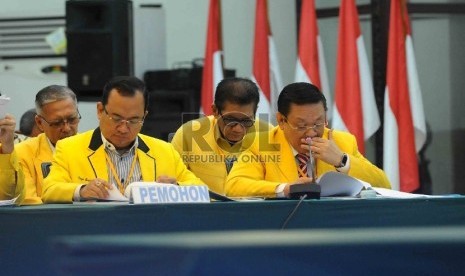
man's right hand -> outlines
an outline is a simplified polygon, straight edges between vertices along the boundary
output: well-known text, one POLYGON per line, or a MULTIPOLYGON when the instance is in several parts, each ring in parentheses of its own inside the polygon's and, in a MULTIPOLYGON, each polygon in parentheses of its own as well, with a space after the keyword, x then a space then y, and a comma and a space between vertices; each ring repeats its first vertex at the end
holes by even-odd
POLYGON ((80 197, 85 199, 86 198, 91 198, 106 199, 109 195, 108 191, 109 189, 113 189, 112 185, 106 181, 102 179, 97 178, 89 182, 88 184, 84 185, 80 191, 80 197))

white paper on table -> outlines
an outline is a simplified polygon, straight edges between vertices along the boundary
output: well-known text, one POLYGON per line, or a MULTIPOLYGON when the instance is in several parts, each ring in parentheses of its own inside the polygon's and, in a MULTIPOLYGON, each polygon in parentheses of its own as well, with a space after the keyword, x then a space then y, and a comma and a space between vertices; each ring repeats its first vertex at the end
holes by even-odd
POLYGON ((380 188, 374 187, 372 189, 376 191, 377 193, 383 197, 403 199, 403 198, 407 199, 412 198, 424 198, 437 197, 435 196, 431 196, 423 194, 416 194, 404 192, 384 188, 380 188))
POLYGON ((0 206, 10 206, 15 205, 15 203, 18 197, 15 197, 15 198, 8 200, 0 200, 0 206))
POLYGON ((122 194, 121 193, 118 189, 113 186, 113 189, 111 189, 107 190, 109 194, 109 196, 104 200, 113 201, 129 201, 129 199, 122 194))
POLYGON ((357 196, 364 188, 367 189, 372 186, 368 183, 345 174, 337 172, 328 172, 319 177, 316 182, 320 185, 321 189, 321 197, 336 196, 357 196))

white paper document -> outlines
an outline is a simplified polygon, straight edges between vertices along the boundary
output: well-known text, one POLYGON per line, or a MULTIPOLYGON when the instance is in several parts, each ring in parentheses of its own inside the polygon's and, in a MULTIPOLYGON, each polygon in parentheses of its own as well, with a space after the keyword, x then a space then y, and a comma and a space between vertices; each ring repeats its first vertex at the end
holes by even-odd
POLYGON ((363 181, 352 177, 342 173, 334 172, 328 172, 319 177, 316 182, 320 185, 321 189, 321 197, 338 196, 357 196, 364 188, 366 189, 372 186, 368 183, 363 181))
POLYGON ((11 206, 15 205, 16 199, 19 197, 14 198, 9 200, 0 200, 0 207, 3 206, 11 206))
POLYGON ((7 112, 7 108, 10 101, 10 98, 6 96, 2 95, 0 97, 0 119, 2 119, 6 116, 7 112))
POLYGON ((442 198, 453 197, 456 195, 434 195, 416 194, 398 191, 384 188, 380 188, 374 187, 372 189, 376 191, 379 196, 386 198, 396 198, 400 199, 405 198, 405 199, 418 198, 442 198))
POLYGON ((115 201, 128 202, 129 200, 129 198, 125 197, 118 189, 113 186, 113 189, 109 190, 108 191, 109 195, 106 199, 106 200, 111 201, 115 201))
POLYGON ((368 192, 363 190, 371 190, 377 193, 367 198, 390 198, 403 199, 426 198, 438 198, 451 197, 451 195, 434 195, 416 194, 398 191, 384 188, 372 187, 369 183, 342 173, 334 172, 327 172, 320 177, 316 182, 321 186, 321 197, 334 197, 338 196, 347 197, 360 197, 365 198, 363 194, 360 196, 361 191, 368 192))
POLYGON ((86 201, 82 201, 78 202, 72 202, 75 204, 99 203, 106 203, 110 202, 119 203, 129 203, 129 199, 122 194, 121 193, 114 185, 112 190, 107 190, 109 194, 110 195, 106 198, 102 199, 98 198, 90 198, 82 199, 86 201))

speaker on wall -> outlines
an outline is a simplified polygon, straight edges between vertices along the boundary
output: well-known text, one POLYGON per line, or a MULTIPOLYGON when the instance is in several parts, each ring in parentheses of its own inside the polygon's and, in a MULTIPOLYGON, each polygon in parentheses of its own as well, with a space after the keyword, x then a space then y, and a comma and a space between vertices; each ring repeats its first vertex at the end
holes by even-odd
MULTIPOLYGON (((203 67, 201 66, 190 68, 183 68, 168 70, 150 70, 145 72, 144 77, 144 81, 149 91, 156 90, 172 90, 173 92, 180 90, 192 90, 192 94, 188 97, 193 103, 194 108, 199 111, 200 107, 200 98, 203 67)), ((235 69, 224 69, 224 78, 235 77, 235 69)))
POLYGON ((100 99, 104 84, 113 77, 119 75, 133 75, 133 35, 132 31, 133 21, 132 2, 127 0, 67 0, 66 6, 67 63, 68 86, 76 92, 79 100, 91 100, 100 99))
POLYGON ((186 122, 187 118, 192 119, 198 118, 198 108, 195 107, 192 100, 192 96, 195 90, 189 89, 183 90, 149 90, 149 98, 148 113, 141 131, 141 133, 149 135, 167 141, 169 134, 175 132, 182 124, 186 122))

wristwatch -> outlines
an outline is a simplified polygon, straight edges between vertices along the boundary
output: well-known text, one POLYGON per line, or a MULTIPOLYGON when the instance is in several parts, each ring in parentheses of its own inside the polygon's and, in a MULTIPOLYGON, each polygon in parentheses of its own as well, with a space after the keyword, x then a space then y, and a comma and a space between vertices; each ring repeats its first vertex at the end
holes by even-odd
POLYGON ((335 168, 341 168, 346 166, 348 159, 348 155, 345 153, 343 153, 341 161, 339 165, 335 166, 335 168))

